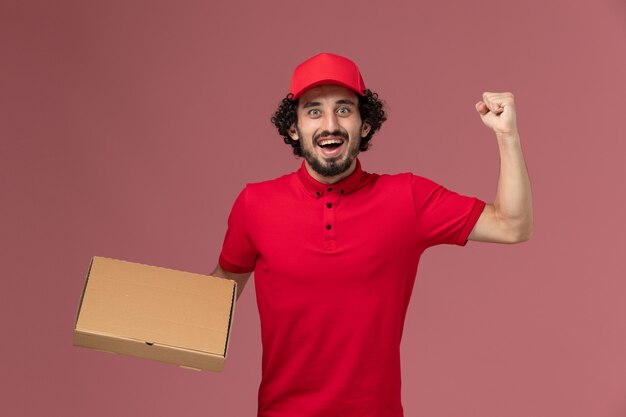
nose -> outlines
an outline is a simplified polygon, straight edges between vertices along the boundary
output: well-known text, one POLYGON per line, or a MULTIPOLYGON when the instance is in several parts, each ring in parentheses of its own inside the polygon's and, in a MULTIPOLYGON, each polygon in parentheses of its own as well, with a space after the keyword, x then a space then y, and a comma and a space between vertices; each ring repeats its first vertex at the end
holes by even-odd
POLYGON ((326 112, 323 119, 322 126, 323 130, 325 130, 329 132, 334 132, 338 130, 339 126, 338 118, 337 114, 333 111, 329 111, 331 112, 326 112))

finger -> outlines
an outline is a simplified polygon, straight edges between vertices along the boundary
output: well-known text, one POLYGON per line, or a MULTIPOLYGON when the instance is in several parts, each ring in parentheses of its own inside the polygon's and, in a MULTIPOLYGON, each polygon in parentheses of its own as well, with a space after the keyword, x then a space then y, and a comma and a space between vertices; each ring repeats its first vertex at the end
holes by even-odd
POLYGON ((483 101, 480 101, 475 104, 475 106, 476 110, 482 115, 488 114, 489 110, 487 106, 483 101))
POLYGON ((483 94, 483 100, 490 111, 497 115, 504 111, 504 106, 505 96, 501 94, 495 93, 487 93, 489 92, 483 94))
POLYGON ((488 92, 484 92, 482 96, 483 101, 490 110, 492 108, 492 104, 491 102, 494 93, 488 92))
POLYGON ((503 104, 495 100, 494 100, 492 105, 492 109, 491 111, 495 114, 499 114, 503 112, 504 111, 504 107, 503 104))
POLYGON ((506 106, 514 106, 514 95, 510 92, 496 93, 488 92, 484 92, 483 95, 484 100, 487 104, 489 108, 493 111, 497 113, 501 113, 506 106))
POLYGON ((499 108, 497 103, 494 100, 493 95, 484 95, 484 100, 477 103, 477 110, 483 115, 491 111, 492 113, 497 114, 501 113, 504 110, 499 108))
POLYGON ((496 101, 495 103, 496 93, 486 92, 484 93, 483 94, 483 101, 488 109, 493 112, 495 112, 497 108, 496 101))

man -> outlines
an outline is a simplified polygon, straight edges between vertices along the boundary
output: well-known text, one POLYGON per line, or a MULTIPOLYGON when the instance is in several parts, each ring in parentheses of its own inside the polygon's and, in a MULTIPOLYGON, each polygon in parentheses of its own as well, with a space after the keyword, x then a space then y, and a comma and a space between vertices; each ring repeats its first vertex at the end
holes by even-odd
POLYGON ((455 193, 425 178, 413 174, 381 175, 364 172, 356 155, 368 148, 370 139, 386 119, 383 106, 377 95, 366 88, 358 68, 352 61, 334 54, 320 54, 299 65, 294 72, 289 93, 272 119, 282 137, 304 161, 298 171, 270 181, 247 185, 233 205, 219 263, 212 275, 236 280, 239 296, 253 270, 260 318, 263 352, 258 417, 403 417, 401 401, 400 344, 404 321, 421 254, 428 247, 440 244, 466 245, 467 240, 512 243, 528 240, 532 232, 531 191, 516 126, 512 93, 486 93, 475 106, 483 122, 496 133, 502 165, 495 204, 455 193))

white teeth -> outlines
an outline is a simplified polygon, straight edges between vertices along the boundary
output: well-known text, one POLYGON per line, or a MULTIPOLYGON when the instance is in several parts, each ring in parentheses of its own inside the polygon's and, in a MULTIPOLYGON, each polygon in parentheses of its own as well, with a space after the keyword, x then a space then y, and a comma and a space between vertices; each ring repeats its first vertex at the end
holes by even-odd
POLYGON ((319 147, 320 146, 324 146, 334 144, 342 144, 343 142, 342 140, 336 139, 325 139, 327 140, 322 140, 318 142, 319 147))

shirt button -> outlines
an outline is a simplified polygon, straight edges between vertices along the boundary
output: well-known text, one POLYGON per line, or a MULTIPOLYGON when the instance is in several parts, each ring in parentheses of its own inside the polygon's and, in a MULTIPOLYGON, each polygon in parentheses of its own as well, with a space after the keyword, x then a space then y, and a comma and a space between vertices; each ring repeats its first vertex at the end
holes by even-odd
POLYGON ((339 193, 344 194, 344 190, 343 189, 339 191, 341 192, 339 193))
POLYGON ((321 193, 319 191, 315 193, 316 197, 320 197, 321 193))
POLYGON ((327 225, 326 228, 328 230, 329 230, 333 227, 331 225, 327 225))
POLYGON ((327 203, 327 207, 330 208, 332 208, 332 204, 331 203, 327 203))
POLYGON ((331 187, 330 186, 327 190, 328 192, 332 192, 333 188, 331 187))

